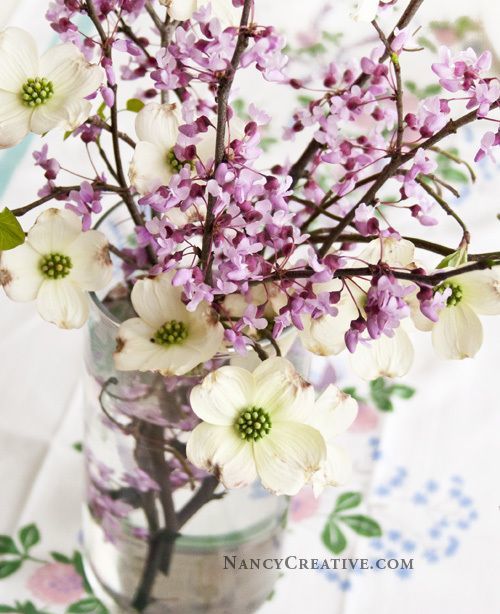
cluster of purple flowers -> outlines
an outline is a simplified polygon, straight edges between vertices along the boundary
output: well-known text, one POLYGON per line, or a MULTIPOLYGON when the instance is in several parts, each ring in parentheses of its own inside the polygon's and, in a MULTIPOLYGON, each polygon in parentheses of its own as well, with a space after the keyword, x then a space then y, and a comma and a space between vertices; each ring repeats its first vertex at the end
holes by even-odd
MULTIPOLYGON (((301 329, 304 314, 315 319, 325 315, 335 316, 341 292, 326 292, 317 285, 333 280, 336 270, 351 260, 348 242, 325 254, 316 249, 314 232, 327 230, 337 221, 352 213, 351 224, 364 237, 400 237, 380 213, 379 200, 359 201, 360 187, 370 187, 391 158, 412 151, 407 163, 392 175, 399 185, 399 200, 384 203, 404 210, 424 226, 437 224, 436 202, 421 183, 437 169, 436 161, 426 142, 448 126, 456 99, 483 119, 500 98, 500 81, 486 76, 492 60, 488 51, 478 56, 470 49, 453 57, 450 51, 442 48, 439 62, 431 66, 444 90, 460 97, 431 96, 421 100, 416 110, 403 116, 398 106, 397 71, 399 59, 410 42, 410 29, 396 30, 387 49, 381 44, 358 62, 332 62, 321 68, 319 88, 311 75, 304 82, 290 77, 284 39, 275 29, 251 23, 245 27, 246 44, 238 57, 238 66, 232 65, 241 34, 239 26, 225 25, 212 15, 210 4, 203 5, 190 20, 174 25, 169 42, 157 52, 147 37, 135 32, 131 37, 118 21, 124 16, 138 17, 144 7, 144 0, 94 0, 98 17, 108 26, 111 53, 103 53, 100 41, 80 34, 75 20, 84 6, 77 0, 54 0, 46 16, 64 41, 75 43, 86 55, 100 62, 107 74, 107 85, 100 90, 106 106, 114 106, 117 66, 123 79, 142 79, 147 84, 136 95, 146 102, 162 96, 177 97, 176 104, 182 118, 173 154, 179 167, 167 184, 136 199, 148 222, 137 230, 138 247, 131 253, 140 265, 147 263, 146 250, 152 250, 157 261, 148 271, 152 275, 175 269, 173 284, 183 288, 187 309, 194 310, 202 300, 211 303, 224 321, 227 339, 238 349, 244 347, 247 328, 262 330, 268 326, 276 337, 290 323, 301 329), (217 98, 221 80, 233 78, 236 69, 256 68, 263 78, 299 90, 320 92, 319 96, 297 109, 282 134, 288 141, 307 129, 315 138, 315 149, 297 176, 290 162, 263 170, 257 166, 263 152, 262 139, 272 118, 250 103, 243 118, 238 118, 235 104, 227 109, 226 141, 222 163, 215 164, 215 138, 212 158, 202 160, 199 144, 218 129, 217 98), (200 256, 209 210, 212 221, 209 274, 200 256), (234 294, 244 297, 247 305, 239 313, 231 313, 225 298, 234 294), (312 222, 326 205, 329 215, 319 230, 312 222), (404 132, 397 152, 396 135, 404 132)), ((351 350, 364 330, 373 339, 392 334, 409 312, 405 296, 416 289, 414 285, 401 285, 389 270, 372 274, 364 303, 365 316, 352 323, 345 340, 351 350)), ((102 210, 103 194, 92 182, 84 181, 79 189, 68 194, 69 207, 82 217, 85 229, 91 226, 94 215, 102 210)), ((35 156, 49 182, 44 191, 52 189, 60 167, 45 148, 35 156)), ((86 143, 99 142, 101 132, 98 116, 74 131, 86 143)), ((418 295, 425 313, 432 319, 443 298, 422 290, 418 295)), ((500 145, 500 133, 487 132, 475 160, 491 154, 492 147, 500 145)), ((127 261, 125 270, 129 275, 133 269, 127 261)))

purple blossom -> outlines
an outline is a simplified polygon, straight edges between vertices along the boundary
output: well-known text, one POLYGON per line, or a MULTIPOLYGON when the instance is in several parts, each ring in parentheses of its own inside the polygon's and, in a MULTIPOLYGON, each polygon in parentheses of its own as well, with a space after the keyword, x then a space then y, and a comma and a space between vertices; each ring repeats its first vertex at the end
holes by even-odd
POLYGON ((92 214, 99 214, 102 210, 101 193, 95 190, 89 182, 83 181, 79 190, 72 190, 69 194, 69 199, 76 204, 67 203, 66 207, 82 217, 82 226, 84 231, 89 230, 92 224, 92 214))
POLYGON ((394 333, 394 329, 398 327, 402 319, 407 318, 410 314, 410 309, 404 298, 410 293, 414 291, 414 285, 403 286, 391 275, 383 274, 378 277, 374 277, 367 296, 367 302, 365 307, 367 331, 372 339, 377 339, 383 334, 392 337, 394 333))
POLYGON ((33 151, 33 157, 35 161, 35 165, 40 167, 45 170, 44 176, 50 181, 55 180, 60 170, 60 166, 58 162, 55 158, 47 158, 48 150, 48 144, 43 144, 41 151, 33 151))

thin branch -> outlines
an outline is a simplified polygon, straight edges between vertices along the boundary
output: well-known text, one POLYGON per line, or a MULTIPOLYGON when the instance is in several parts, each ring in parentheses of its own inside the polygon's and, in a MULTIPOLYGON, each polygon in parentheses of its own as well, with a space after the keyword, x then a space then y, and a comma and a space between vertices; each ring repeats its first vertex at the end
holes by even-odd
MULTIPOLYGON (((431 137, 419 145, 415 145, 413 149, 388 163, 380 173, 378 178, 367 192, 344 218, 329 234, 319 252, 320 257, 324 257, 328 252, 333 244, 348 225, 354 220, 357 207, 363 203, 369 205, 373 204, 378 191, 399 169, 405 163, 411 161, 419 149, 429 149, 451 134, 456 133, 458 129, 478 119, 477 114, 477 109, 472 111, 455 120, 451 120, 440 130, 431 137)), ((491 110, 500 106, 500 98, 490 106, 491 110)))
POLYGON ((384 44, 387 55, 391 58, 391 62, 394 69, 396 82, 395 91, 395 96, 397 116, 396 143, 394 157, 400 156, 401 152, 403 140, 404 128, 403 92, 401 72, 401 68, 398 55, 393 53, 391 47, 390 43, 376 21, 373 19, 372 24, 377 32, 381 41, 384 44))
MULTIPOLYGON (((391 270, 391 273, 395 278, 433 287, 438 285, 449 278, 456 277, 469 272, 480 270, 490 269, 500 265, 500 261, 495 258, 485 258, 470 263, 462 267, 450 270, 444 270, 429 275, 423 274, 419 274, 408 271, 391 270)), ((282 272, 277 272, 265 278, 263 281, 275 281, 305 279, 312 277, 316 272, 311 269, 296 269, 282 272)), ((378 269, 378 265, 370 265, 365 267, 356 267, 339 269, 333 274, 334 278, 341 278, 362 277, 371 276, 376 273, 378 269)))
MULTIPOLYGON (((253 0, 245 0, 241 18, 238 38, 230 66, 220 80, 217 95, 217 126, 214 165, 214 171, 223 162, 225 154, 225 139, 228 114, 228 100, 237 69, 238 69, 241 57, 248 44, 250 34, 247 26, 248 26, 253 0)), ((202 242, 202 247, 200 259, 200 266, 205 272, 205 281, 209 281, 211 277, 211 252, 212 242, 215 225, 215 218, 214 211, 216 200, 211 194, 208 199, 206 217, 202 242)))
POLYGON ((177 514, 177 522, 179 527, 184 526, 193 516, 199 509, 213 499, 219 496, 214 494, 219 483, 217 477, 210 476, 204 479, 196 493, 194 495, 177 514))
MULTIPOLYGON (((100 128, 110 133, 112 132, 111 126, 101 118, 97 115, 89 118, 86 123, 88 123, 100 128)), ((118 130, 118 137, 132 148, 136 147, 135 141, 128 135, 124 132, 118 130)))
MULTIPOLYGON (((292 178, 291 190, 293 189, 302 176, 304 171, 322 146, 321 144, 314 139, 312 139, 296 162, 291 167, 289 174, 292 178)), ((406 27, 411 21, 422 4, 424 0, 410 0, 409 4, 390 35, 387 39, 390 45, 395 37, 395 29, 398 28, 400 30, 406 27)), ((362 87, 370 76, 363 71, 354 82, 352 86, 357 86, 362 87)), ((386 50, 378 62, 383 63, 389 56, 386 50)))
MULTIPOLYGON (((108 79, 108 87, 113 91, 113 104, 110 110, 111 120, 111 129, 112 143, 115 161, 116 171, 118 178, 118 182, 123 189, 122 196, 125 204, 136 226, 144 226, 144 220, 130 192, 126 177, 124 171, 121 157, 120 140, 118 125, 117 90, 117 83, 111 83, 108 79)), ((100 22, 96 12, 93 0, 86 0, 87 13, 95 27, 101 39, 103 53, 105 57, 111 60, 112 56, 112 50, 107 36, 100 22)), ((147 250, 151 263, 155 263, 155 255, 150 245, 147 250)))
POLYGON ((450 205, 421 178, 417 177, 415 180, 438 204, 446 213, 448 215, 455 219, 461 228, 462 228, 463 234, 462 240, 467 244, 471 243, 470 242, 470 233, 466 225, 459 215, 452 209, 450 205))
MULTIPOLYGON (((79 191, 81 187, 80 185, 73 185, 69 186, 54 187, 51 193, 21 207, 11 210, 16 217, 20 217, 32 210, 54 199, 62 200, 69 195, 70 191, 79 191)), ((91 185, 98 190, 104 192, 109 192, 121 194, 124 192, 121 187, 95 182, 91 185)))
POLYGON ((465 160, 455 155, 448 151, 435 146, 428 148, 431 150, 457 163, 464 165, 467 169, 470 175, 471 179, 474 184, 477 178, 475 173, 471 165, 465 160))

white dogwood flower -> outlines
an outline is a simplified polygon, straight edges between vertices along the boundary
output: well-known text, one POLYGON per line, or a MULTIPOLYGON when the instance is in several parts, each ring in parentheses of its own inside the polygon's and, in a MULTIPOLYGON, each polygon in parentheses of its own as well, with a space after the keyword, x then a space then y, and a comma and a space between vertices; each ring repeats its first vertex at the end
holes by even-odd
POLYGON ((434 348, 440 356, 446 359, 462 359, 475 356, 483 343, 483 328, 478 315, 500 315, 500 268, 496 267, 490 270, 475 271, 456 276, 448 279, 437 287, 436 292, 449 292, 445 307, 439 312, 438 321, 434 323, 415 310, 413 314, 414 324, 421 330, 432 330, 432 340, 434 348))
MULTIPOLYGON (((134 155, 129 168, 129 177, 132 184, 141 195, 152 192, 162 185, 168 185, 172 176, 178 173, 187 163, 179 161, 175 155, 174 148, 179 138, 179 128, 181 120, 176 104, 165 104, 149 103, 137 115, 135 125, 136 134, 139 140, 134 151, 134 155)), ((197 146, 197 155, 204 164, 215 155, 215 131, 212 127, 208 132, 204 134, 197 146)))
MULTIPOLYGON (((346 349, 345 334, 353 320, 364 314, 364 305, 366 297, 363 280, 358 280, 354 283, 348 280, 335 279, 330 282, 315 286, 315 292, 342 292, 340 301, 335 305, 339 313, 335 316, 325 315, 315 319, 308 316, 301 317, 304 328, 299 334, 304 347, 313 353, 324 356, 337 355, 346 349)), ((366 344, 359 343, 354 354, 350 358, 353 369, 363 379, 371 380, 381 376, 388 377, 398 377, 406 374, 413 363, 414 351, 410 338, 404 329, 400 326, 391 338, 385 335, 366 344)), ((410 241, 391 238, 371 241, 358 256, 354 266, 362 266, 366 263, 375 264, 381 260, 392 267, 404 268, 413 266, 415 247, 410 241)))
POLYGON ((29 301, 36 300, 37 309, 42 317, 62 328, 80 328, 88 318, 89 302, 88 292, 102 289, 111 281, 112 267, 106 238, 101 232, 93 230, 82 232, 81 220, 74 212, 52 208, 42 213, 28 233, 25 243, 15 249, 3 252, 0 259, 0 281, 9 297, 15 301, 29 301))
POLYGON ((232 4, 232 0, 160 0, 161 4, 166 6, 171 19, 179 21, 184 21, 190 19, 194 13, 209 3, 212 9, 212 15, 220 20, 223 26, 235 25, 239 24, 238 13, 232 4))
POLYGON ((252 373, 239 367, 225 366, 210 374, 191 392, 191 405, 194 412, 203 422, 194 429, 187 443, 187 456, 194 465, 214 473, 227 488, 236 488, 251 484, 258 476, 264 487, 278 495, 295 495, 320 468, 326 457, 326 446, 323 437, 318 430, 306 422, 314 406, 314 393, 312 387, 301 378, 288 360, 276 357, 263 361, 252 373))
POLYGON ((100 67, 89 64, 75 46, 69 43, 55 46, 39 57, 35 40, 29 33, 21 29, 11 27, 0 33, 0 148, 11 147, 19 143, 30 131, 42 135, 59 126, 72 130, 87 119, 91 111, 91 103, 84 98, 97 90, 102 82, 104 73, 100 67))
POLYGON ((130 319, 121 324, 118 334, 116 351, 114 356, 117 369, 124 371, 134 370, 159 372, 165 375, 184 375, 200 364, 210 359, 221 349, 224 332, 211 307, 205 302, 201 302, 194 312, 188 311, 181 298, 183 288, 171 286, 172 273, 165 273, 151 279, 143 279, 136 282, 131 294, 132 305, 139 317, 130 319))
POLYGON ((347 430, 355 420, 358 410, 358 405, 356 400, 340 390, 335 385, 330 385, 317 400, 310 415, 309 423, 323 435, 326 445, 327 455, 320 468, 311 478, 315 495, 318 496, 326 486, 337 486, 345 483, 349 480, 351 473, 351 461, 344 449, 337 444, 336 438, 347 430))

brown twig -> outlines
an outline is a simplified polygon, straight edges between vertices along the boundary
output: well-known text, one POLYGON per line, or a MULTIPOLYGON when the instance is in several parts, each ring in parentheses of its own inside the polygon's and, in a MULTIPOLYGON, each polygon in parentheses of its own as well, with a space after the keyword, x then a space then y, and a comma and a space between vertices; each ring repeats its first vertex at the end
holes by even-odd
POLYGON ((450 205, 421 178, 417 177, 415 180, 438 204, 446 213, 448 215, 455 219, 459 225, 462 229, 463 233, 462 241, 469 245, 470 241, 470 233, 466 225, 459 215, 452 209, 450 205))
MULTIPOLYGON (((112 132, 112 128, 108 123, 98 116, 91 116, 86 122, 104 130, 110 133, 112 132)), ((124 131, 117 131, 119 139, 123 141, 131 147, 133 148, 137 147, 135 141, 128 135, 124 131)))
MULTIPOLYGON (((225 154, 225 140, 228 111, 228 101, 232 85, 243 53, 248 44, 249 34, 248 26, 253 0, 245 0, 242 13, 237 41, 231 62, 229 67, 219 81, 217 96, 217 118, 216 139, 214 163, 214 171, 223 162, 225 154)), ((206 282, 211 280, 211 250, 215 224, 214 208, 216 200, 211 194, 208 199, 200 259, 200 267, 204 269, 206 282)))
MULTIPOLYGON (((343 219, 328 235, 324 243, 319 252, 320 257, 324 257, 328 252, 333 244, 348 225, 354 220, 357 207, 363 203, 367 205, 373 205, 377 192, 399 169, 405 163, 411 161, 419 149, 429 149, 451 134, 456 133, 458 129, 478 119, 477 114, 477 109, 472 111, 455 120, 450 120, 444 127, 431 137, 422 143, 416 146, 408 152, 395 159, 392 159, 382 170, 377 179, 366 193, 343 219)), ((491 105, 491 109, 497 108, 500 104, 500 98, 496 102, 491 105)))
MULTIPOLYGON (((56 187, 52 189, 51 193, 21 207, 11 210, 16 217, 20 217, 32 210, 52 200, 58 199, 63 200, 72 191, 79 191, 81 186, 79 185, 64 186, 56 187)), ((123 191, 121 187, 95 182, 91 185, 99 191, 122 194, 123 191)))
MULTIPOLYGON (((321 144, 314 139, 312 139, 296 162, 292 165, 289 174, 292 178, 291 190, 293 189, 302 176, 304 171, 322 146, 321 144)), ((394 32, 396 28, 402 29, 408 25, 411 21, 422 4, 424 0, 411 0, 392 32, 388 38, 389 46, 395 38, 394 32)), ((352 86, 357 86, 362 87, 370 75, 362 72, 354 82, 352 86)), ((378 62, 383 63, 388 57, 387 49, 378 62)))

